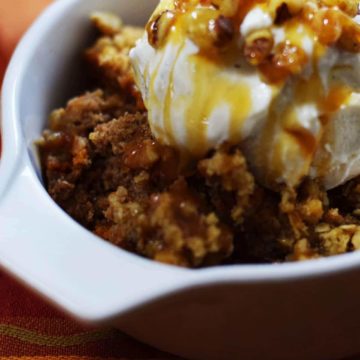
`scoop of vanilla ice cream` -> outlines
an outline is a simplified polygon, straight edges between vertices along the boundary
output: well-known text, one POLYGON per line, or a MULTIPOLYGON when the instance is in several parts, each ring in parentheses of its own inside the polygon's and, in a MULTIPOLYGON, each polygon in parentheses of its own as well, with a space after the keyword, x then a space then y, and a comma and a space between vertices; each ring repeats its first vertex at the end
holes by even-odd
POLYGON ((270 103, 278 90, 264 83, 257 72, 252 70, 249 65, 243 63, 236 67, 219 69, 215 64, 205 62, 197 56, 199 49, 193 42, 187 39, 183 44, 171 43, 159 51, 150 46, 146 35, 138 43, 136 48, 130 53, 134 65, 137 82, 148 110, 151 128, 155 136, 165 143, 175 145, 196 155, 201 155, 210 148, 228 140, 231 133, 235 141, 240 136, 246 133, 250 134, 262 119, 265 119, 270 103), (246 119, 247 125, 243 124, 246 119))
MULTIPOLYGON (((254 2, 245 13, 236 17, 233 39, 230 50, 221 49, 218 53, 208 52, 190 35, 187 27, 173 14, 175 1, 162 1, 151 19, 159 19, 165 12, 169 23, 167 36, 160 47, 150 43, 147 33, 130 53, 135 72, 136 80, 149 113, 149 122, 154 136, 160 141, 195 157, 203 156, 208 150, 225 142, 240 145, 258 180, 268 187, 276 189, 283 184, 294 187, 306 176, 318 178, 328 190, 360 174, 360 57, 357 52, 332 43, 326 44, 319 42, 321 37, 308 22, 304 22, 295 17, 288 21, 278 22, 268 2, 254 2), (265 37, 271 37, 272 53, 260 64, 248 60, 244 51, 247 39, 265 30, 265 37), (302 59, 300 68, 294 69, 295 55, 302 59), (278 49, 283 49, 282 57, 276 58, 278 49), (288 68, 282 68, 281 61, 289 62, 288 68)), ((204 5, 199 4, 181 10, 181 17, 187 11, 196 19, 198 10, 204 5)), ((328 7, 320 9, 309 0, 309 8, 315 12, 328 11, 328 7)), ((330 11, 336 16, 346 16, 336 7, 330 11)))

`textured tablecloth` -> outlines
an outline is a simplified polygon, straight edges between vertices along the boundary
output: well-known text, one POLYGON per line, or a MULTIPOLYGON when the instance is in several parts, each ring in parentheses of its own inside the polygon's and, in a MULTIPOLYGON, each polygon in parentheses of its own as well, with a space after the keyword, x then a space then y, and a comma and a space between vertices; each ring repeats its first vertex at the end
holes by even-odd
POLYGON ((35 360, 40 359, 44 360, 51 359, 67 360, 88 359, 119 359, 124 360, 137 359, 168 360, 176 358, 160 352, 136 341, 115 329, 107 328, 87 328, 77 323, 49 305, 5 274, 0 271, 0 359, 10 359, 35 360))
MULTIPOLYGON (((75 360, 80 359, 174 359, 174 357, 159 352, 134 340, 117 330, 109 328, 105 329, 93 329, 85 328, 53 308, 7 275, 0 271, 0 359, 20 359, 24 360, 47 359, 75 360)), ((41 9, 51 1, 49 0, 0 0, 0 85, 9 58, 19 38, 41 9)))

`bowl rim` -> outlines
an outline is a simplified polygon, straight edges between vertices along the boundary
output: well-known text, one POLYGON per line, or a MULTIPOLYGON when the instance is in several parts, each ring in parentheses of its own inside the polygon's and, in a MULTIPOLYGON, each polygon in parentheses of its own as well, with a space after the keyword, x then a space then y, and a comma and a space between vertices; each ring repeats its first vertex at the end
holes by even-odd
MULTIPOLYGON (((324 258, 309 260, 302 262, 292 262, 273 264, 246 264, 226 265, 197 269, 183 269, 164 264, 160 264, 152 260, 146 259, 111 245, 116 251, 121 252, 123 258, 130 262, 143 266, 177 274, 184 280, 181 286, 198 286, 231 282, 236 283, 278 282, 302 280, 307 278, 326 277, 338 273, 354 270, 360 268, 360 251, 324 258)), ((2 197, 5 188, 16 172, 22 157, 26 150, 17 106, 20 95, 18 85, 22 83, 22 78, 26 70, 28 57, 34 50, 38 44, 36 40, 45 22, 50 26, 52 17, 59 9, 69 9, 75 8, 77 3, 87 0, 60 0, 54 2, 38 19, 28 31, 19 44, 8 67, 2 89, 2 113, 3 151, 0 163, 0 210, 2 197)), ((28 160, 26 165, 32 167, 33 176, 36 176, 33 166, 28 160)), ((48 201, 52 202, 51 206, 58 206, 48 195, 48 201)), ((43 190, 47 194, 39 179, 35 179, 43 190)), ((82 230, 88 232, 87 236, 95 236, 83 227, 82 230)), ((63 213, 62 217, 67 217, 73 221, 69 216, 63 213)), ((104 241, 98 237, 98 241, 104 241)))

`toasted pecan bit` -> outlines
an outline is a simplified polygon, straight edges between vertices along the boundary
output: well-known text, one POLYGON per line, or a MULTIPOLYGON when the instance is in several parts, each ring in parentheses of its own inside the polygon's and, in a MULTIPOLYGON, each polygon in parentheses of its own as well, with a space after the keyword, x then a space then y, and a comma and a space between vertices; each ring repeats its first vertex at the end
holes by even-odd
POLYGON ((276 46, 272 54, 268 57, 268 61, 265 61, 259 64, 259 69, 268 81, 272 83, 277 83, 285 81, 290 75, 297 74, 301 72, 304 66, 308 60, 307 56, 304 50, 288 42, 282 42, 276 46))
POLYGON ((223 47, 233 40, 235 33, 235 28, 232 19, 226 17, 222 15, 220 15, 215 21, 215 26, 214 24, 216 35, 216 39, 214 43, 216 47, 223 47))
POLYGON ((309 239, 300 239, 294 244, 294 248, 293 253, 289 256, 288 256, 287 260, 292 261, 302 261, 317 258, 319 257, 318 253, 312 247, 308 240, 309 239))
POLYGON ((219 38, 220 33, 218 32, 219 28, 217 22, 219 14, 218 12, 211 8, 201 8, 193 10, 197 16, 190 16, 190 15, 186 17, 186 32, 190 39, 196 43, 203 51, 210 52, 215 50, 215 43, 219 46, 221 45, 219 38))
POLYGON ((156 48, 160 46, 166 39, 168 35, 172 25, 174 24, 175 18, 175 13, 169 10, 165 10, 158 15, 152 20, 148 23, 147 28, 148 40, 151 45, 156 48))
MULTIPOLYGON (((321 233, 319 237, 323 251, 323 255, 327 256, 345 253, 350 249, 352 245, 351 241, 355 234, 357 234, 360 229, 360 227, 355 225, 344 225, 335 228, 325 233, 321 233)), ((357 236, 355 239, 355 244, 357 244, 357 236)))
POLYGON ((357 0, 321 0, 322 4, 323 4, 328 7, 337 7, 343 11, 348 15, 351 17, 355 17, 358 13, 359 5, 359 1, 357 0))
POLYGON ((323 207, 323 203, 318 199, 310 199, 300 205, 299 210, 301 215, 305 222, 309 223, 313 223, 315 224, 319 222, 322 217, 324 213, 323 207))
POLYGON ((343 49, 350 52, 354 52, 356 53, 360 52, 360 25, 348 19, 348 21, 344 21, 341 35, 338 42, 338 46, 343 49))
POLYGON ((272 59, 273 64, 278 68, 286 70, 293 74, 299 73, 302 69, 303 65, 307 63, 307 57, 303 49, 300 48, 287 42, 278 44, 280 45, 276 45, 274 57, 272 59))
POLYGON ((91 20, 95 26, 99 29, 99 31, 105 35, 112 36, 116 34, 121 32, 123 25, 121 18, 111 13, 96 11, 91 14, 91 20))
POLYGON ((326 212, 324 216, 324 220, 329 223, 335 225, 339 225, 343 223, 344 223, 345 220, 343 216, 340 214, 338 209, 334 208, 333 208, 326 212))
POLYGON ((282 3, 276 10, 276 14, 274 23, 277 25, 280 25, 288 20, 292 17, 287 5, 288 4, 282 3))
POLYGON ((303 9, 305 1, 301 0, 270 0, 269 5, 269 9, 272 16, 275 20, 275 24, 279 25, 288 20, 295 15, 299 13, 303 9))
POLYGON ((252 33, 246 37, 243 51, 246 59, 250 64, 256 66, 265 62, 268 58, 272 50, 274 42, 270 30, 265 29, 263 30, 259 30, 252 33))
POLYGON ((339 39, 343 31, 341 18, 338 10, 331 9, 317 10, 311 22, 311 26, 317 35, 319 40, 322 44, 327 45, 335 44, 339 39))

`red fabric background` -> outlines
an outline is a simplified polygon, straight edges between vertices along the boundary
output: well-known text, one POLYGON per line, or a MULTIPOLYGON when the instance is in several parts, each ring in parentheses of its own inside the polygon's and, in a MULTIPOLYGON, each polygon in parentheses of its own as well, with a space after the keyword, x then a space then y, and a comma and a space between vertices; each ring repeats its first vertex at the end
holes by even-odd
POLYGON ((83 327, 50 306, 5 274, 0 272, 0 358, 26 357, 34 359, 47 357, 53 359, 59 358, 63 360, 70 359, 120 359, 124 360, 131 359, 165 359, 175 359, 174 357, 162 353, 138 342, 117 330, 109 328, 96 329, 83 327))

